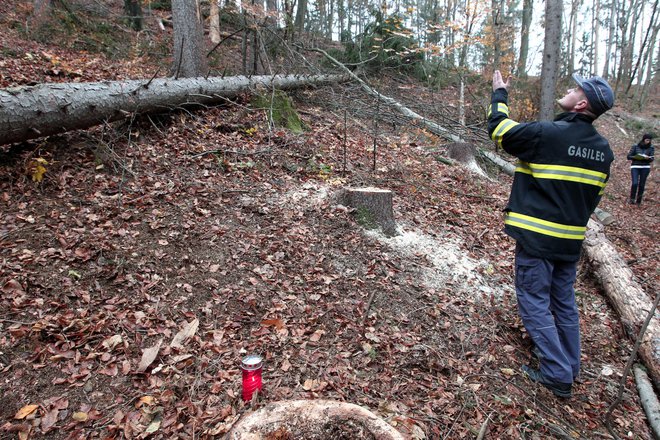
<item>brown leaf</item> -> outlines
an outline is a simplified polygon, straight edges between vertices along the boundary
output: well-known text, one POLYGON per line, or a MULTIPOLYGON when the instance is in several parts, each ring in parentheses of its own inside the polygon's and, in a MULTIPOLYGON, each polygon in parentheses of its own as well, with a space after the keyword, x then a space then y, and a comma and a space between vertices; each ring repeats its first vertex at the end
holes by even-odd
POLYGON ((38 407, 38 405, 31 404, 23 407, 18 411, 14 417, 14 418, 19 420, 23 419, 34 412, 38 407))
POLYGON ((318 342, 321 338, 325 331, 321 330, 316 330, 310 337, 310 341, 314 342, 318 342))
POLYGON ((54 408, 47 412, 41 420, 41 426, 42 432, 46 433, 46 432, 50 431, 57 422, 60 409, 54 408))
POLYGON ((105 339, 101 344, 103 347, 110 351, 111 351, 119 344, 123 342, 121 335, 116 334, 112 336, 105 339))
POLYGON ((285 326, 284 322, 280 319, 265 319, 261 321, 261 325, 266 326, 273 326, 277 329, 283 329, 285 326))
POLYGON ((189 323, 186 323, 180 331, 176 334, 171 343, 169 347, 176 348, 183 348, 183 344, 189 340, 190 338, 194 336, 198 328, 199 324, 199 320, 196 318, 189 323))
POLYGON ((11 295, 19 295, 24 293, 23 289, 20 283, 13 279, 9 279, 2 287, 2 292, 11 295))
POLYGON ((140 373, 144 372, 151 364, 156 358, 162 344, 162 340, 159 340, 155 346, 148 348, 144 350, 140 361, 138 367, 137 372, 140 373))

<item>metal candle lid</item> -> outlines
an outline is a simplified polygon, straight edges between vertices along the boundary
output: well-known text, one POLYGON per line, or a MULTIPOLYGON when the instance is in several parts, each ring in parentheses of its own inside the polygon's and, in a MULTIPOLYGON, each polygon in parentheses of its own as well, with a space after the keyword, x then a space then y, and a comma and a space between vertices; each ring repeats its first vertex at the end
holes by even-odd
POLYGON ((255 354, 249 355, 242 359, 241 366, 242 370, 252 371, 260 369, 262 365, 263 360, 261 356, 255 354))

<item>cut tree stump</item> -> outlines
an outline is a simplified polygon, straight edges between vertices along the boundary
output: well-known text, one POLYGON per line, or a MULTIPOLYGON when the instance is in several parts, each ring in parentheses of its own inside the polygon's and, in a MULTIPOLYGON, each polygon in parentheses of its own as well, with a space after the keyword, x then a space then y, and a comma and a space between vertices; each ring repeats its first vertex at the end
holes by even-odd
POLYGON ((354 404, 327 400, 291 400, 271 403, 260 409, 248 414, 237 421, 225 438, 229 440, 309 439, 330 440, 352 439, 369 440, 404 440, 403 435, 390 425, 367 409, 354 404))
POLYGON ((478 151, 474 145, 464 142, 452 142, 446 145, 448 156, 462 164, 469 170, 483 177, 487 177, 486 173, 481 168, 475 159, 475 155, 478 151))
POLYGON ((348 207, 355 208, 356 217, 359 224, 368 229, 375 229, 380 227, 384 235, 391 237, 397 235, 396 226, 394 219, 393 208, 393 193, 389 190, 370 187, 363 188, 351 188, 345 189, 339 197, 340 203, 348 207))
MULTIPOLYGON (((590 220, 584 243, 585 255, 592 267, 603 288, 606 295, 618 313, 622 323, 630 339, 635 341, 647 315, 653 306, 653 302, 634 278, 631 270, 604 234, 604 227, 594 220, 590 220)), ((638 354, 646 367, 655 387, 660 390, 660 313, 656 310, 655 315, 649 323, 640 346, 638 354)))

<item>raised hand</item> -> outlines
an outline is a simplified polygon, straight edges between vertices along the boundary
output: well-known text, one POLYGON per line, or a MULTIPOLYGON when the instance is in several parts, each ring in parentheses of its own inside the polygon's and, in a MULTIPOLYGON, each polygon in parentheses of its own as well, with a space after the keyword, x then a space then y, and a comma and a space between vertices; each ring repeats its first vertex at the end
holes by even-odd
POLYGON ((494 91, 500 88, 508 89, 511 80, 511 76, 507 77, 506 81, 504 81, 501 73, 499 70, 495 70, 493 74, 493 91, 494 91))

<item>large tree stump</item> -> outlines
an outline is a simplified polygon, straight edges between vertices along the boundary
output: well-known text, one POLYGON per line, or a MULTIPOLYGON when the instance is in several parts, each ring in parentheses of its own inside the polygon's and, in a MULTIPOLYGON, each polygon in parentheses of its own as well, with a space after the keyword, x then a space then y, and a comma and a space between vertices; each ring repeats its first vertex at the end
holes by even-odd
MULTIPOLYGON (((590 219, 584 243, 585 253, 603 287, 605 293, 619 315, 623 325, 630 338, 634 341, 653 305, 652 300, 634 279, 632 272, 603 232, 603 226, 590 219)), ((639 357, 643 361, 656 388, 660 390, 660 313, 656 310, 655 315, 650 321, 639 349, 639 357)))
POLYGON ((306 439, 332 440, 339 439, 383 440, 403 440, 403 436, 394 428, 376 415, 364 408, 354 404, 327 400, 294 400, 270 403, 266 406, 239 419, 226 436, 228 440, 306 439))
POLYGON ((451 142, 446 147, 448 156, 462 164, 469 170, 483 177, 487 177, 486 173, 482 169, 476 161, 475 155, 478 151, 475 145, 464 142, 451 142))
POLYGON ((345 189, 340 196, 340 203, 349 207, 355 208, 355 212, 356 218, 359 224, 368 229, 375 229, 379 227, 386 236, 391 237, 397 235, 393 212, 393 197, 392 192, 388 190, 370 187, 363 188, 353 188, 345 189))

